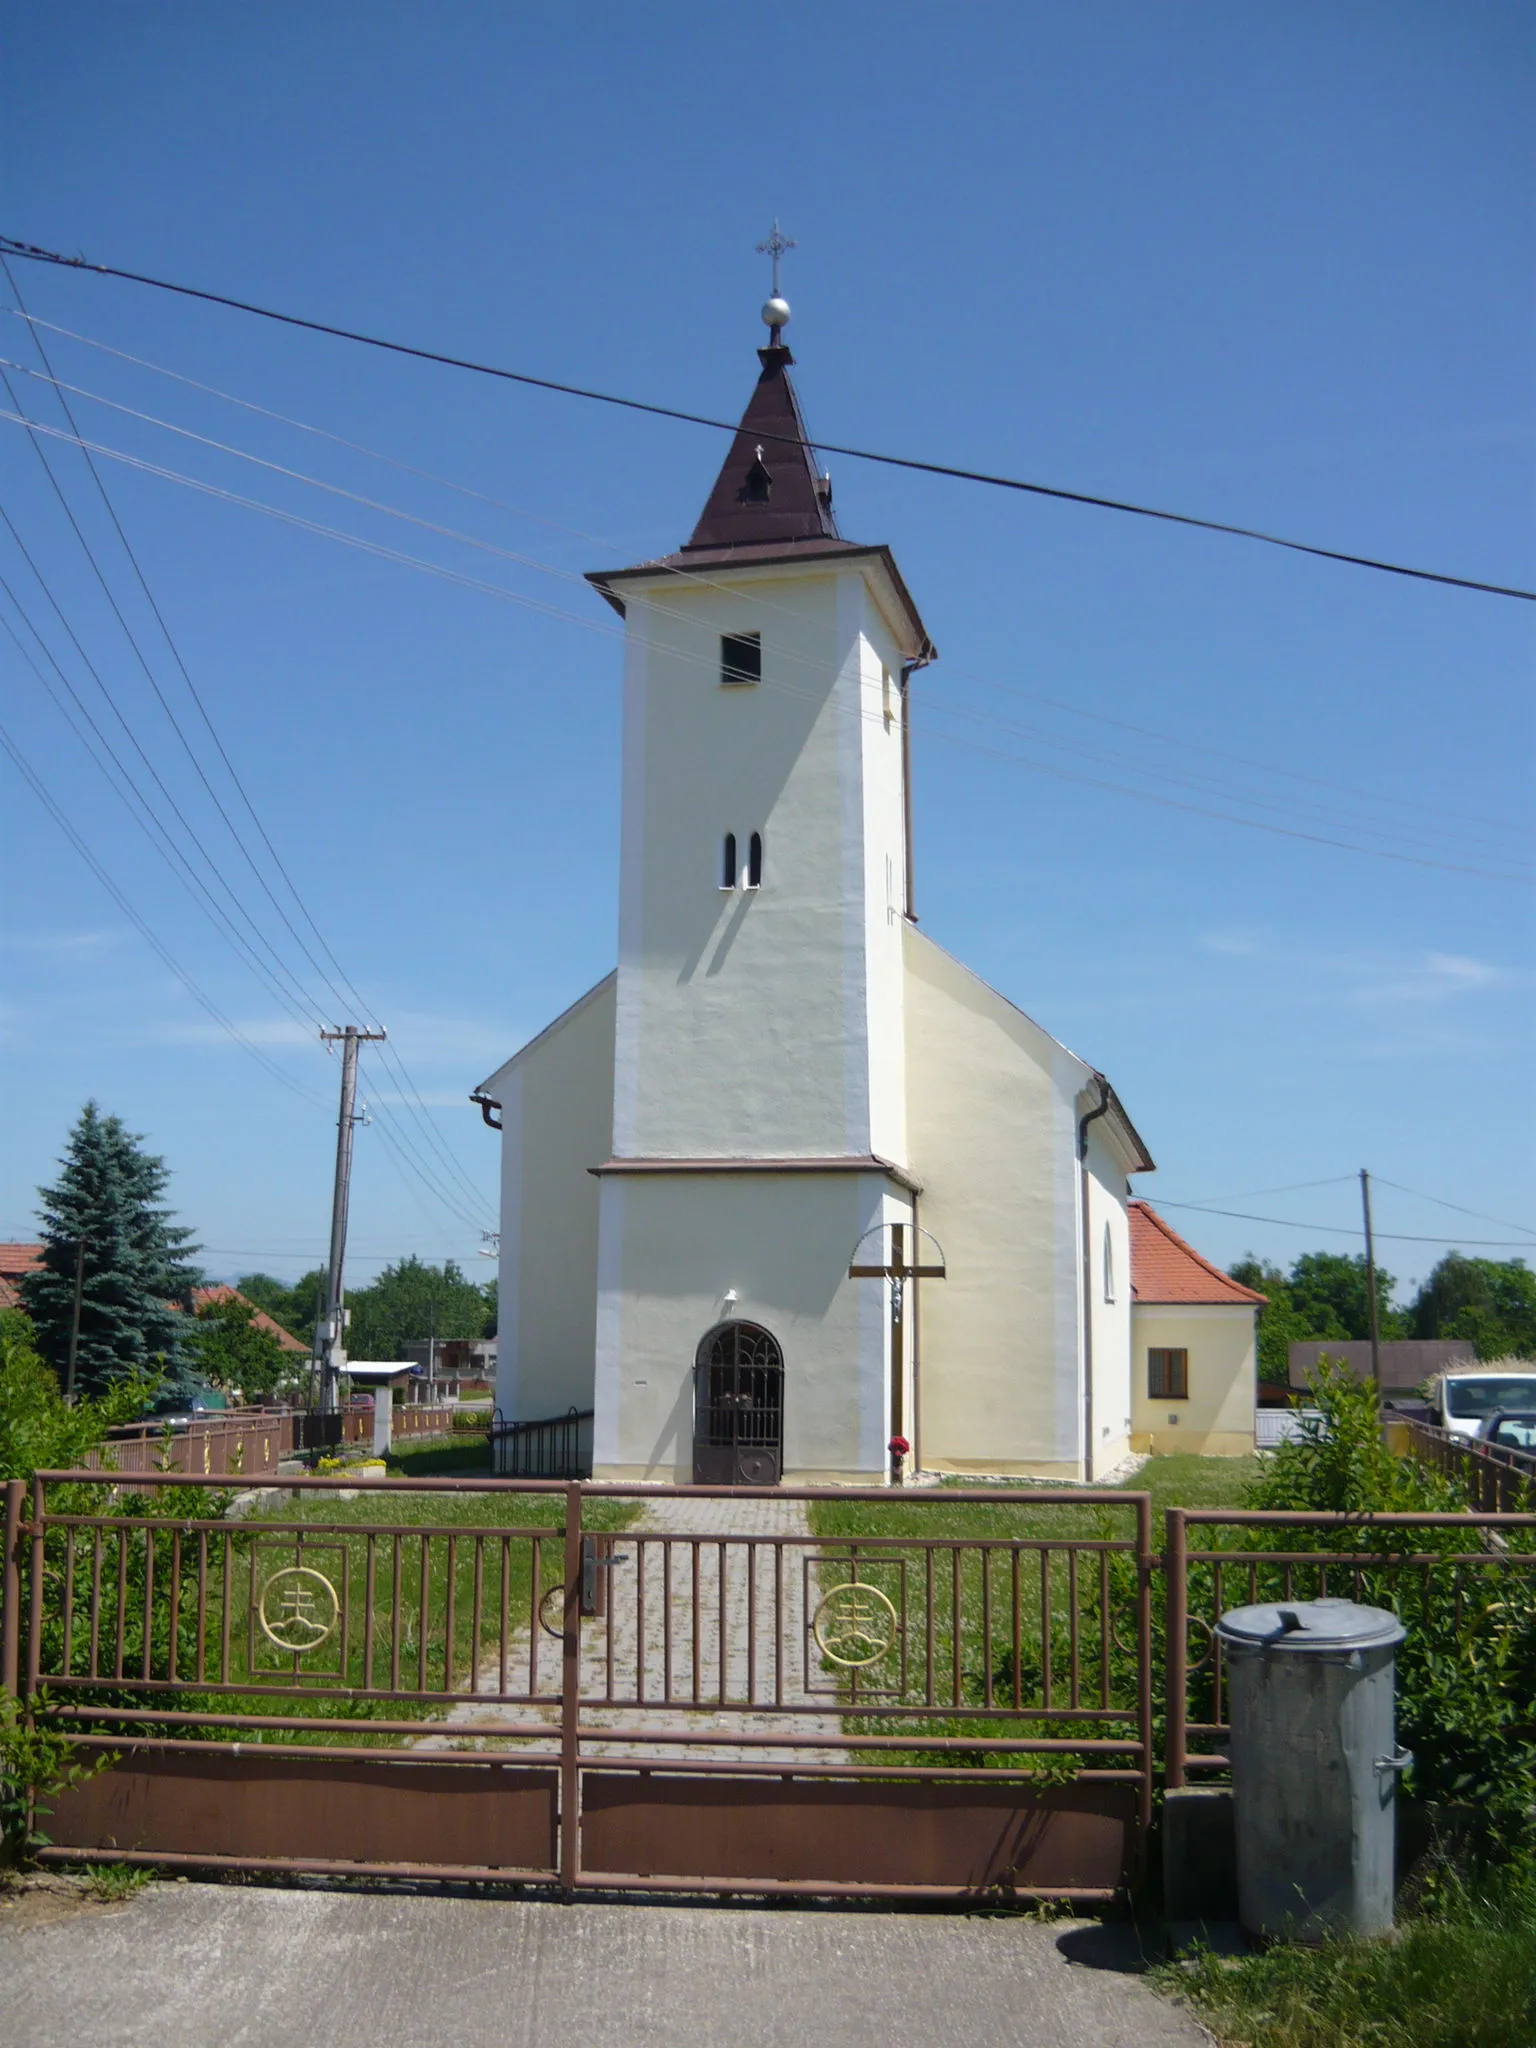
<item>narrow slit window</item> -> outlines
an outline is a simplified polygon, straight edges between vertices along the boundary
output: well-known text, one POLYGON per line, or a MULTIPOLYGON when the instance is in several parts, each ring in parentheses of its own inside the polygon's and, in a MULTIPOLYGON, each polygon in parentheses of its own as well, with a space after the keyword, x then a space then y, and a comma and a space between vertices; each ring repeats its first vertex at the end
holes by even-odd
POLYGON ((1170 1349, 1150 1348, 1148 1352, 1148 1398, 1155 1400, 1186 1400, 1188 1396, 1188 1349, 1170 1349))
POLYGON ((1110 1225, 1107 1221, 1104 1228, 1102 1261, 1103 1271, 1103 1299, 1106 1304, 1113 1304, 1116 1300, 1113 1239, 1110 1225))
POLYGON ((756 685, 761 680, 762 661, 761 634, 757 632, 723 635, 721 643, 721 683, 723 687, 742 687, 756 685))
POLYGON ((738 882, 737 841, 734 833, 727 833, 724 838, 722 868, 720 882, 720 887, 725 890, 734 890, 738 882))
POLYGON ((763 857, 762 837, 760 833, 754 832, 750 835, 749 845, 746 887, 753 889, 760 888, 762 881, 763 857))

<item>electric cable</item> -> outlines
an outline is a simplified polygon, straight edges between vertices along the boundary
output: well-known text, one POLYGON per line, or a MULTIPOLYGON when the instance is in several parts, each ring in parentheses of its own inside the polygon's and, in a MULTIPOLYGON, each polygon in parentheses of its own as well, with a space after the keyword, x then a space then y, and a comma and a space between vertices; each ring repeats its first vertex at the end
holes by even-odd
MULTIPOLYGON (((395 354, 530 387, 735 435, 738 423, 537 376, 283 312, 230 296, 55 252, 0 235, 0 254, 98 275, 106 275, 395 354)), ((813 445, 821 452, 1217 533, 1373 571, 1500 596, 1536 602, 1536 591, 1430 570, 1296 540, 1240 525, 973 469, 873 451, 819 439, 813 445)), ((762 432, 761 439, 798 448, 804 445, 798 437, 762 432)))
MULTIPOLYGON (((0 309, 29 323, 269 420, 326 441, 424 481, 583 542, 621 552, 624 544, 571 526, 378 450, 322 427, 262 405, 62 325, 13 308, 0 309)), ((1144 738, 1382 806, 1410 810, 1419 818, 1424 807, 1418 799, 1336 782, 1123 720, 1078 704, 978 673, 946 660, 945 673, 1043 705, 1078 719, 1105 725, 1144 738)), ((668 562, 668 572, 681 583, 725 591, 729 586, 699 570, 668 562)), ((754 601, 768 610, 788 612, 788 608, 759 593, 754 601)), ((1487 838, 1474 827, 1471 836, 1487 838)))
MULTIPOLYGON (((1174 1201, 1159 1195, 1153 1207, 1189 1210, 1281 1227, 1316 1231, 1325 1234, 1364 1238, 1363 1226, 1345 1227, 1258 1215, 1205 1205, 1174 1201)), ((1414 1234, 1373 1229, 1373 1239, 1401 1242, 1529 1249, 1526 1241, 1480 1240, 1463 1237, 1414 1234)))
MULTIPOLYGON (((43 381, 149 425, 383 515, 413 524, 440 536, 569 583, 585 585, 584 577, 374 498, 321 479, 73 384, 64 384, 50 373, 43 381)), ((1212 790, 1226 798, 1284 815, 1297 807, 1241 790, 1197 771, 1182 775, 1128 756, 1102 752, 1073 739, 1024 726, 969 707, 932 700, 937 714, 990 726, 1052 748, 1193 791, 1212 790)), ((1402 827, 1353 816, 1347 828, 1379 838, 1396 839, 1422 851, 1435 851, 1402 827)), ((1336 818, 1313 805, 1301 804, 1302 814, 1339 829, 1336 818)), ((37 374, 0 356, 0 377, 8 367, 35 378, 37 374)), ((1497 857, 1522 866, 1520 857, 1501 852, 1497 857)), ((1458 830, 1454 836, 1459 847, 1467 834, 1458 830)), ((71 413, 71 427, 79 433, 71 413)), ((1008 685, 990 684, 1005 691, 1008 685)), ((802 658, 802 666, 815 666, 802 658)))
POLYGON ((1373 1172, 1371 1176, 1372 1183, 1384 1186, 1481 1221, 1490 1222, 1525 1232, 1536 1240, 1536 1230, 1504 1218, 1495 1217, 1420 1191, 1408 1188, 1373 1172))
POLYGON ((158 957, 225 1034, 241 1046, 276 1080, 311 1106, 324 1111, 327 1106, 301 1086, 248 1038, 178 963, 90 849, 4 727, 0 725, 0 743, 21 776, 119 908, 158 957))
MULTIPOLYGON (((623 633, 527 595, 350 533, 93 441, 88 444, 95 452, 216 499, 256 511, 304 531, 338 541, 361 552, 426 573, 614 639, 623 639, 623 633)), ((1057 779, 1133 797, 1163 807, 1301 841, 1409 865, 1526 885, 1526 877, 1476 865, 1430 858, 1386 848, 1366 847, 1336 837, 1251 818, 1085 775, 938 732, 934 737, 1057 779)), ((58 429, 37 425, 35 430, 63 440, 75 439, 58 429)), ((0 407, 0 420, 26 424, 0 407)))

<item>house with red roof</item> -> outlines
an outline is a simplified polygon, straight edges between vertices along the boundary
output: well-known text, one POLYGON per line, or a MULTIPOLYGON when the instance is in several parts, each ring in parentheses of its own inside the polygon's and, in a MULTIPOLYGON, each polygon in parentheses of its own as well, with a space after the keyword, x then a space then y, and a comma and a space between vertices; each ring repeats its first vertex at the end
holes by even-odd
POLYGON ((1143 1452, 1241 1456, 1253 1452, 1257 1398, 1256 1320, 1266 1297, 1232 1279, 1197 1252, 1143 1199, 1128 1203, 1132 1297, 1132 1448, 1143 1452))
POLYGON ((20 1307, 19 1282, 26 1273, 41 1265, 44 1247, 41 1243, 27 1242, 0 1242, 0 1309, 20 1307))

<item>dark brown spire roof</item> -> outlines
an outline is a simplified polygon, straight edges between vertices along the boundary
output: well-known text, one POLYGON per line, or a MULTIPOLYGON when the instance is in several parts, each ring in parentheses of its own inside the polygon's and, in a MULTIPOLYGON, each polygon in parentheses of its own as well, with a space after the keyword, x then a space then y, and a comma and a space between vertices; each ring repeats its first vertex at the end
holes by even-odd
POLYGON ((779 545, 840 539, 832 514, 830 489, 818 475, 788 369, 794 357, 782 344, 758 350, 762 370, 705 508, 684 551, 770 544, 779 545))

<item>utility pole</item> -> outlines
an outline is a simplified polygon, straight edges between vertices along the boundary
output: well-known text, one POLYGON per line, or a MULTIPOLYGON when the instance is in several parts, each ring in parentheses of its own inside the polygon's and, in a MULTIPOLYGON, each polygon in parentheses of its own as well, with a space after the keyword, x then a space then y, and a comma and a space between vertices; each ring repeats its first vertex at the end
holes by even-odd
POLYGON ((1366 1268, 1372 1379, 1379 1390, 1380 1384, 1380 1360, 1379 1319, 1369 1176, 1368 1171, 1361 1168, 1359 1177, 1361 1184, 1364 1220, 1366 1268))
POLYGON ((82 1315, 85 1245, 84 1240, 77 1240, 70 1337, 68 1349, 64 1398, 67 1404, 73 1405, 75 1397, 76 1366, 82 1315))
POLYGON ((320 1331, 320 1371, 319 1412, 324 1415, 337 1413, 339 1379, 346 1363, 344 1313, 344 1266, 355 1116, 358 1052, 360 1043, 385 1039, 385 1031, 364 1031, 350 1024, 337 1031, 321 1031, 322 1041, 342 1043, 343 1056, 326 1303, 320 1331))

